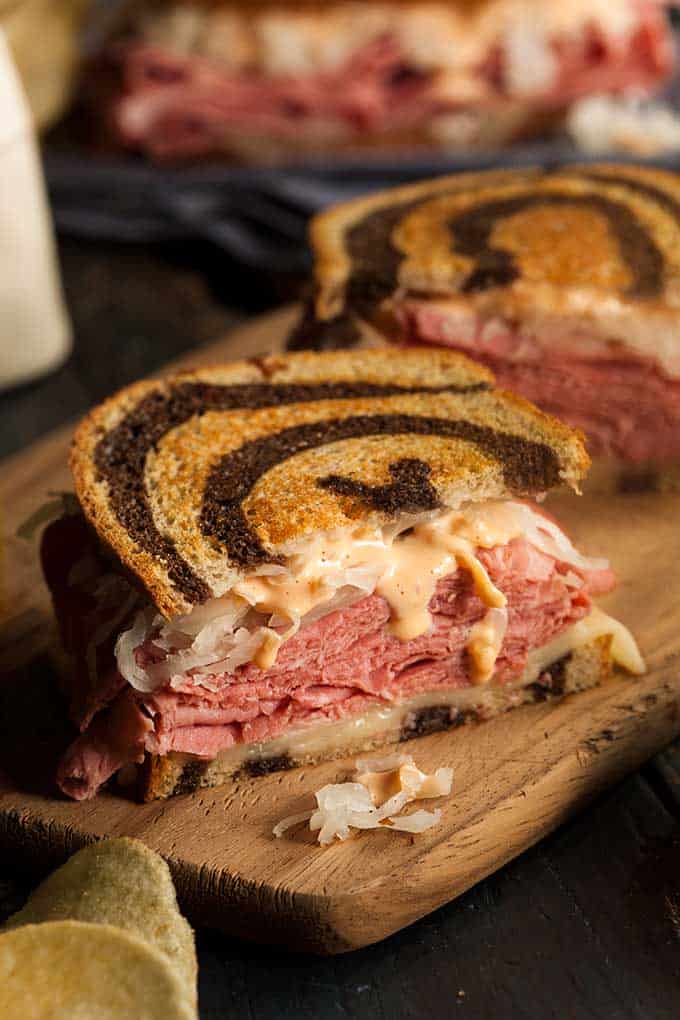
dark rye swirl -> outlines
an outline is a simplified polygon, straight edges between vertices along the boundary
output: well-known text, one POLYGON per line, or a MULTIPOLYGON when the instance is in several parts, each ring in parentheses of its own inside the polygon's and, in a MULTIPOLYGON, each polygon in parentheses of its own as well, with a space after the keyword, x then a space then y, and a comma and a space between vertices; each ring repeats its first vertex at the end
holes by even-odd
POLYGON ((454 175, 390 190, 332 208, 312 221, 311 241, 315 257, 314 297, 290 342, 290 347, 332 348, 352 345, 365 337, 364 323, 371 323, 389 331, 389 304, 409 296, 459 299, 484 313, 515 321, 532 314, 586 314, 614 298, 622 314, 680 314, 680 174, 645 167, 593 164, 549 170, 534 168, 454 175))
POLYGON ((397 358, 386 350, 279 356, 209 368, 130 386, 91 412, 76 431, 71 460, 78 499, 100 537, 143 584, 162 613, 170 617, 229 590, 238 577, 264 562, 276 562, 296 543, 317 532, 350 527, 363 520, 386 522, 401 514, 436 509, 463 500, 538 493, 564 481, 575 486, 589 464, 579 435, 520 399, 493 389, 493 375, 464 357, 448 352, 407 351, 397 358))

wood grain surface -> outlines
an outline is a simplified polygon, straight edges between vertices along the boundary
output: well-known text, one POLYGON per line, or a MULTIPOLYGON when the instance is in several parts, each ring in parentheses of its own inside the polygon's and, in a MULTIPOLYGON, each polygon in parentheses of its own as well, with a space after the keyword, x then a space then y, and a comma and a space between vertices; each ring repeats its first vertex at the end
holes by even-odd
MULTIPOLYGON (((442 825, 419 837, 374 832, 321 851, 307 834, 296 832, 276 842, 270 829, 280 817, 307 806, 312 791, 348 767, 338 763, 250 780, 158 804, 140 806, 108 793, 87 804, 72 804, 45 794, 47 775, 60 744, 66 737, 44 652, 50 633, 50 614, 32 546, 13 538, 16 525, 34 509, 48 489, 63 487, 68 480, 64 465, 69 430, 63 430, 6 464, 1 479, 4 511, 6 592, 0 651, 8 679, 2 686, 2 762, 4 775, 0 789, 0 846, 5 853, 41 869, 90 838, 125 833, 139 836, 170 859, 184 904, 193 917, 230 932, 322 952, 337 952, 378 940, 462 892, 543 836, 610 783, 634 768, 680 732, 678 601, 678 497, 631 494, 616 502, 596 497, 557 497, 552 504, 579 545, 593 556, 608 553, 623 582, 604 605, 632 625, 652 668, 642 680, 623 678, 555 706, 536 705, 487 724, 425 738, 411 744, 420 766, 454 765, 454 792, 444 804, 442 825)), ((275 345, 291 315, 284 311, 241 330, 218 348, 201 352, 202 362, 238 353, 259 353, 275 345)))

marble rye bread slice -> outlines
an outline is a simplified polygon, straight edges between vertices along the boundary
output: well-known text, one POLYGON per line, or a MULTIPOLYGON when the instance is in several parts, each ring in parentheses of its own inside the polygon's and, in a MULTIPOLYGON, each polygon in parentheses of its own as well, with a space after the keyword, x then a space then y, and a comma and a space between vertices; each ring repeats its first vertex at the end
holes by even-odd
MULTIPOLYGON (((309 231, 315 261, 313 298, 306 325, 317 324, 318 342, 331 346, 360 322, 381 324, 380 306, 410 296, 458 299, 483 310, 522 315, 531 309, 564 313, 577 298, 580 310, 595 310, 606 298, 620 299, 637 317, 677 309, 680 265, 676 247, 680 229, 680 175, 651 167, 592 164, 546 169, 534 167, 453 174, 374 193, 333 207, 315 217, 309 231), (562 236, 550 234, 557 222, 562 236)), ((312 347, 315 339, 300 328, 297 343, 312 347)))
POLYGON ((207 368, 131 385, 92 411, 77 428, 70 456, 77 498, 101 541, 139 582, 165 617, 186 613, 206 600, 226 594, 237 580, 262 563, 276 562, 312 534, 354 527, 359 520, 381 525, 403 514, 455 506, 464 501, 536 495, 564 482, 575 488, 590 464, 580 435, 518 397, 495 388, 492 373, 464 357, 448 351, 390 350, 289 354, 207 368))
POLYGON ((313 294, 289 342, 290 349, 329 349, 351 346, 409 345, 455 349, 487 365, 501 385, 583 432, 596 465, 587 482, 591 489, 678 488, 680 465, 680 174, 649 167, 592 164, 547 170, 532 168, 452 175, 389 190, 330 209, 312 221, 311 240, 315 258, 313 294))

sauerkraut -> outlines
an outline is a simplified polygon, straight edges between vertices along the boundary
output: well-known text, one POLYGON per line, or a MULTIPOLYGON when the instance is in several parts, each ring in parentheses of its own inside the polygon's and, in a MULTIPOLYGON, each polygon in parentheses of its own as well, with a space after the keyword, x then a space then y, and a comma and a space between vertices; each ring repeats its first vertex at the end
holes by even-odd
POLYGON ((433 827, 441 820, 441 808, 430 811, 421 809, 406 815, 401 813, 412 801, 442 797, 450 794, 454 770, 447 767, 438 768, 431 776, 418 769, 411 755, 394 754, 383 758, 357 760, 354 780, 324 786, 315 793, 316 808, 286 817, 274 826, 273 833, 277 839, 295 825, 308 821, 310 831, 318 833, 317 839, 320 845, 327 846, 335 840, 345 840, 352 834, 352 830, 385 829, 419 834, 433 827))
MULTIPOLYGON (((540 551, 574 569, 564 575, 565 583, 576 588, 583 583, 577 571, 607 569, 607 561, 582 557, 555 522, 521 502, 497 500, 472 503, 446 513, 405 516, 390 525, 328 535, 316 535, 304 545, 289 550, 284 564, 266 564, 236 582, 230 593, 197 606, 191 613, 168 621, 149 607, 138 612, 130 629, 120 635, 115 648, 119 672, 137 691, 148 692, 186 682, 188 674, 193 684, 215 691, 215 678, 233 673, 240 666, 252 662, 264 669, 273 665, 279 647, 302 627, 376 592, 387 598, 394 618, 399 614, 390 599, 394 593, 408 591, 412 581, 412 569, 420 570, 419 547, 428 558, 427 581, 434 592, 434 578, 461 568, 470 571, 478 594, 489 608, 503 609, 506 598, 496 590, 474 552, 480 548, 488 549, 522 536, 540 551), (406 547, 414 542, 422 544, 405 556, 406 547), (407 574, 401 584, 395 568, 407 574)), ((502 643, 506 616, 499 612, 486 615, 485 626, 495 641, 487 637, 482 653, 487 664, 478 671, 488 678, 502 643)), ((430 625, 428 587, 419 583, 423 603, 416 615, 412 601, 406 607, 425 630, 430 625)))

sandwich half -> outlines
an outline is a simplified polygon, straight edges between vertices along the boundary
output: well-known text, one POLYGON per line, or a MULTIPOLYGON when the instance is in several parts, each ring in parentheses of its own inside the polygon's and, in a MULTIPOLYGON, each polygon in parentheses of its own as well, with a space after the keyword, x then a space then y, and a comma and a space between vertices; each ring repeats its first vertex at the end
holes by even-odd
POLYGON ((671 481, 680 464, 680 175, 651 168, 595 164, 548 171, 537 169, 493 171, 445 177, 381 193, 331 209, 312 222, 311 237, 316 261, 314 298, 292 341, 292 346, 334 346, 361 343, 415 344, 463 351, 491 368, 499 384, 520 394, 586 433, 590 453, 598 458, 599 479, 626 485, 642 477, 671 481))
POLYGON ((339 150, 387 147, 494 145, 555 127, 576 100, 597 94, 652 94, 667 80, 675 65, 675 52, 664 3, 653 0, 574 0, 559 5, 551 0, 389 0, 296 0, 145 0, 126 4, 128 14, 98 65, 114 83, 99 119, 108 121, 118 142, 158 159, 192 159, 223 153, 260 161, 339 150))
POLYGON ((80 732, 60 763, 57 783, 69 797, 88 798, 113 775, 148 800, 219 783, 238 772, 263 773, 388 744, 596 684, 610 673, 614 661, 634 672, 644 668, 628 631, 594 606, 592 598, 615 585, 608 563, 578 553, 560 527, 531 500, 559 483, 577 486, 589 462, 579 435, 521 400, 495 389, 491 373, 455 353, 411 349, 396 359, 386 350, 289 355, 227 365, 133 385, 94 410, 77 429, 71 459, 78 509, 50 525, 43 539, 43 565, 72 667, 64 683, 80 732))

